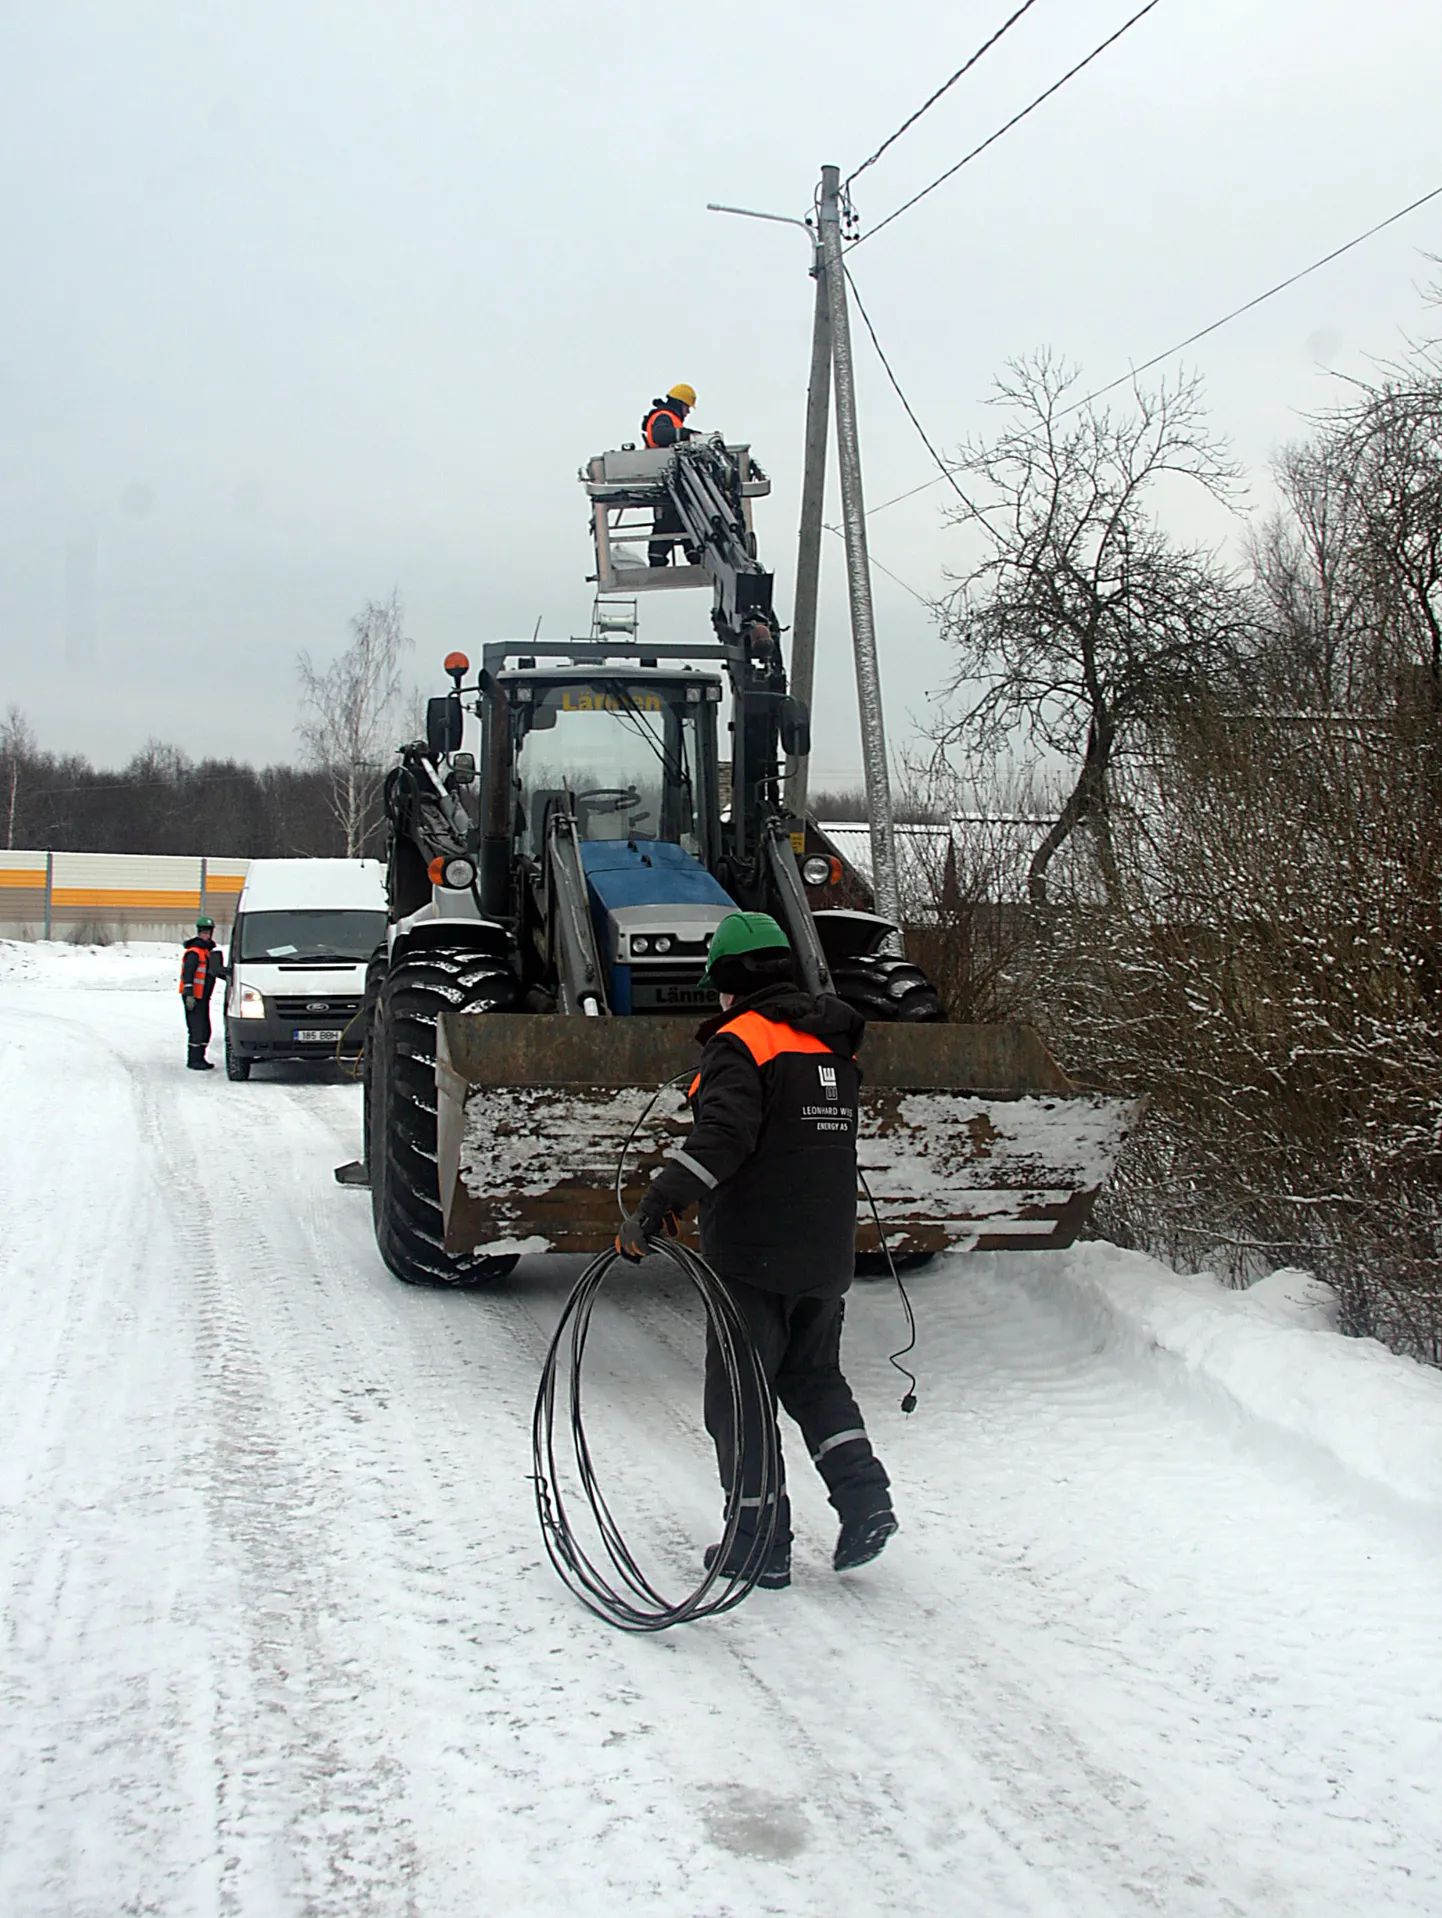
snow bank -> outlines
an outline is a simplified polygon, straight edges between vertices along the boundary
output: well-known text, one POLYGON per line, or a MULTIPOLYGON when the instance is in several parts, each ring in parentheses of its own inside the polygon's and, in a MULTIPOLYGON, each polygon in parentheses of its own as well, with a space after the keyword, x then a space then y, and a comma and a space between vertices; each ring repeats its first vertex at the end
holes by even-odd
POLYGON ((0 940, 0 984, 57 987, 82 986, 91 990, 176 991, 178 982, 181 950, 180 942, 117 942, 108 946, 76 945, 61 941, 26 941, 0 940))
POLYGON ((1174 1372, 1242 1416, 1330 1458, 1358 1480, 1442 1517, 1442 1373, 1388 1350, 1375 1340, 1346 1338, 1338 1331, 1335 1299, 1327 1286, 1302 1270, 1281 1269, 1243 1292, 1225 1287, 1210 1274, 1179 1276, 1149 1257, 1091 1243, 1056 1256, 1055 1277, 1031 1268, 1021 1282, 1034 1296, 1078 1310, 1109 1339, 1148 1356, 1166 1355, 1174 1372))

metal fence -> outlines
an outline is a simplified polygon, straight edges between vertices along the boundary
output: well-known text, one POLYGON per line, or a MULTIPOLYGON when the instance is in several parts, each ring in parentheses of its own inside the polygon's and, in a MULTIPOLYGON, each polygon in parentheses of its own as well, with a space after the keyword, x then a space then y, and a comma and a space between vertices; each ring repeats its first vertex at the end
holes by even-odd
POLYGON ((239 859, 31 851, 0 851, 0 938, 77 940, 118 939, 173 940, 190 931, 198 914, 209 914, 220 928, 229 928, 250 861, 239 859))

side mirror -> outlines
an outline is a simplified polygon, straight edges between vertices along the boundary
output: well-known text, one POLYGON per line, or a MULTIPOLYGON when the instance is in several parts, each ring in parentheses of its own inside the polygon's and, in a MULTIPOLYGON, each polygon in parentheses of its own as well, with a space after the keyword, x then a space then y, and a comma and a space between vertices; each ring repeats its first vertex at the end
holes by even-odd
POLYGON ((427 746, 432 759, 455 752, 460 746, 463 735, 463 715, 459 699, 448 695, 430 698, 427 703, 427 746))
POLYGON ((811 741, 809 711, 803 702, 787 696, 780 702, 779 733, 782 747, 786 754, 793 757, 805 757, 809 755, 811 741))
POLYGON ((467 752, 455 752, 452 758, 449 779, 450 784, 457 787, 467 786, 475 782, 476 774, 475 756, 467 752))

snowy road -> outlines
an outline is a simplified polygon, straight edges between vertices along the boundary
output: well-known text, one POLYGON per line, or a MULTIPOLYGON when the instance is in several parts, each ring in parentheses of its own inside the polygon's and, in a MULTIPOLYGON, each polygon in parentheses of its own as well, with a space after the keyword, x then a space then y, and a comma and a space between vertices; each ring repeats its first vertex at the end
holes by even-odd
MULTIPOLYGON (((1222 1409, 1108 1329, 1089 1304, 1088 1276, 1122 1265, 1147 1281, 1157 1268, 1095 1246, 1070 1256, 954 1259, 919 1277, 921 1409, 905 1421, 885 1354, 900 1338, 894 1294, 871 1284, 853 1294, 850 1369, 896 1484, 904 1531, 879 1565, 842 1583, 830 1573, 828 1509, 799 1470, 797 1582, 714 1624, 637 1641, 577 1610, 543 1559, 528 1486, 530 1407, 541 1355, 576 1262, 532 1261, 501 1291, 453 1297, 396 1286, 373 1252, 366 1197, 334 1186, 330 1168, 357 1150, 358 1092, 337 1079, 187 1075, 169 958, 16 953, 0 986, 0 1595, 0 1914, 108 1918, 116 1914, 354 1914, 866 1918, 878 1912, 1076 1917, 1442 1913, 1442 1528, 1295 1443, 1222 1409)), ((700 1426, 695 1320, 664 1271, 644 1271, 609 1329, 592 1391, 615 1503, 680 1591, 715 1524, 714 1474, 700 1426)))

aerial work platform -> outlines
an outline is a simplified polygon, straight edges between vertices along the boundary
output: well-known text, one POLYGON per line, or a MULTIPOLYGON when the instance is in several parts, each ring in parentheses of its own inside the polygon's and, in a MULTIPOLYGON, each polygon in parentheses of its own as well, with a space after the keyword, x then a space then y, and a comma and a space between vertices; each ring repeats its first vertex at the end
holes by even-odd
POLYGON ((751 517, 751 500, 770 494, 770 481, 751 458, 749 446, 699 439, 656 449, 625 447, 593 457, 580 475, 592 504, 598 570, 594 582, 602 595, 715 586, 715 570, 686 556, 698 550, 686 526, 708 525, 711 538, 723 548, 743 547, 754 560, 756 550, 751 517), (651 566, 647 550, 664 542, 669 550, 669 564, 651 566))

